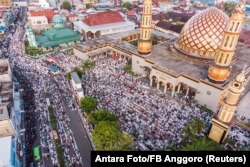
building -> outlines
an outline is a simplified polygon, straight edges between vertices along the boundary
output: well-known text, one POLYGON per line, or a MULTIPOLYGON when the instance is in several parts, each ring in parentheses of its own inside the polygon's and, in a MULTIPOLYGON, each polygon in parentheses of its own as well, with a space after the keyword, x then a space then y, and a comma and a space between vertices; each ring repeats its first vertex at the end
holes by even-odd
POLYGON ((13 146, 12 140, 14 135, 13 126, 9 115, 11 106, 12 98, 12 75, 9 64, 7 59, 0 59, 0 166, 11 166, 13 165, 12 160, 13 162, 13 150, 12 146, 13 146))
POLYGON ((10 68, 9 63, 7 59, 0 59, 0 107, 1 105, 0 109, 5 109, 9 108, 12 102, 12 73, 10 68))
MULTIPOLYGON (((65 27, 64 22, 62 16, 58 15, 55 15, 53 18, 53 27, 52 27, 46 31, 42 32, 41 35, 42 36, 36 36, 35 39, 37 46, 40 46, 44 48, 47 48, 71 44, 75 42, 80 41, 81 39, 80 35, 76 32, 65 27)), ((33 37, 32 40, 34 40, 33 37)))
POLYGON ((67 17, 70 22, 74 22, 78 20, 78 16, 76 14, 72 13, 67 16, 67 17))
MULTIPOLYGON (((0 137, 0 166, 5 167, 10 167, 14 166, 12 164, 12 136, 8 136, 4 137, 0 137)), ((0 126, 2 129, 1 125, 0 126)))
POLYGON ((158 4, 159 6, 161 11, 164 12, 171 11, 173 6, 172 2, 170 1, 172 0, 161 0, 161 2, 160 0, 158 4))
MULTIPOLYGON (((236 18, 228 18, 228 16, 220 10, 214 7, 211 7, 194 15, 185 25, 182 30, 179 37, 174 39, 166 37, 165 42, 152 46, 145 47, 147 55, 141 54, 138 51, 138 47, 124 41, 115 40, 110 37, 98 39, 90 42, 85 42, 84 45, 74 45, 74 55, 82 59, 87 60, 88 58, 102 53, 112 55, 124 56, 132 61, 132 69, 134 72, 142 75, 149 79, 149 84, 164 93, 169 94, 173 97, 180 97, 187 96, 215 112, 219 109, 228 93, 227 91, 230 85, 237 76, 243 69, 246 64, 250 65, 249 53, 250 55, 250 48, 243 44, 237 43, 236 36, 234 39, 234 50, 237 50, 231 61, 230 59, 230 74, 223 83, 211 82, 208 76, 209 72, 209 66, 213 64, 218 55, 216 54, 220 47, 230 22, 236 18)), ((237 12, 240 15, 244 15, 244 12, 237 12)), ((237 30, 237 35, 240 28, 240 25, 237 30)), ((146 29, 143 26, 141 32, 146 29)), ((240 11, 241 9, 236 10, 240 11)))
POLYGON ((0 6, 2 6, 11 7, 12 5, 12 0, 0 0, 0 6))
POLYGON ((76 30, 84 36, 86 40, 92 38, 98 38, 99 36, 117 33, 133 30, 135 28, 135 24, 127 19, 126 17, 117 11, 106 10, 108 11, 92 14, 88 14, 83 21, 80 21, 74 22, 74 29, 76 30))
POLYGON ((14 151, 13 158, 13 166, 18 167, 27 166, 25 165, 26 160, 25 142, 25 114, 23 96, 23 89, 21 89, 19 83, 14 78, 13 87, 13 104, 11 110, 11 119, 15 136, 12 140, 13 144, 13 153, 14 151))
POLYGON ((48 22, 48 18, 45 16, 29 16, 28 18, 28 22, 31 28, 35 31, 38 31, 36 30, 40 31, 45 29, 49 29, 50 28, 50 24, 48 22))
MULTIPOLYGON (((239 99, 242 94, 245 90, 246 82, 245 70, 243 70, 241 74, 239 74, 229 87, 228 91, 228 95, 226 97, 223 101, 223 103, 218 112, 212 119, 212 125, 210 129, 209 135, 209 139, 210 138, 218 143, 222 143, 226 138, 232 124, 232 120, 233 118, 238 105, 239 99)), ((250 68, 246 71, 250 72, 250 68)))
POLYGON ((45 9, 39 8, 37 9, 31 10, 28 12, 28 16, 34 16, 32 17, 37 16, 43 16, 47 17, 49 23, 50 21, 51 23, 52 19, 56 13, 54 9, 45 9))
POLYGON ((6 26, 4 18, 4 12, 2 11, 0 11, 0 36, 2 33, 3 35, 6 29, 6 26))
POLYGON ((74 90, 76 94, 79 101, 80 101, 80 99, 84 97, 83 89, 81 84, 81 80, 76 72, 72 72, 71 75, 71 83, 74 90))

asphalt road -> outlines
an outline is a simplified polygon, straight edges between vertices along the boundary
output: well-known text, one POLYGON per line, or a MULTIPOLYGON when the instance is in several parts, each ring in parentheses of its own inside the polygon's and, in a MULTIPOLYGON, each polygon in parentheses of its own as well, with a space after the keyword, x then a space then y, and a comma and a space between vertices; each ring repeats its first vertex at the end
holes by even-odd
MULTIPOLYGON (((70 128, 72 131, 82 159, 84 167, 90 167, 91 165, 91 154, 92 146, 87 135, 87 133, 80 118, 80 116, 77 110, 71 110, 69 107, 69 105, 66 99, 64 99, 64 103, 66 108, 68 112, 66 112, 68 115, 71 121, 70 122, 70 128)), ((60 87, 56 81, 51 76, 52 81, 54 81, 57 86, 57 87, 61 88, 60 87)), ((62 92, 61 92, 62 94, 64 93, 62 92)))
POLYGON ((91 163, 91 158, 90 154, 92 149, 92 147, 89 140, 87 136, 87 134, 84 128, 80 119, 80 117, 77 111, 78 110, 76 110, 68 112, 68 115, 71 121, 70 126, 71 129, 74 135, 75 139, 76 142, 83 161, 83 163, 86 167, 90 167, 91 163))

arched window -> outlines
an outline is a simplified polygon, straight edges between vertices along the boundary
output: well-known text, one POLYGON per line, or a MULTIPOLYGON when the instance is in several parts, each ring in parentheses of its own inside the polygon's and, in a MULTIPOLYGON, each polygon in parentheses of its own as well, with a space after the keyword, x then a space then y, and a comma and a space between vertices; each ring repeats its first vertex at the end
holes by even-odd
POLYGON ((234 41, 235 37, 233 37, 230 44, 230 46, 231 48, 234 41))
POLYGON ((229 56, 229 55, 228 53, 224 62, 225 65, 228 60, 229 56))
POLYGON ((228 43, 229 39, 229 36, 227 36, 226 41, 224 45, 226 47, 228 43))
POLYGON ((240 23, 238 22, 236 27, 235 30, 236 31, 237 31, 240 23))
POLYGON ((222 60, 224 54, 222 52, 219 60, 219 64, 220 62, 221 64, 222 60))
POLYGON ((235 23, 236 22, 232 22, 230 29, 230 31, 232 31, 235 23))

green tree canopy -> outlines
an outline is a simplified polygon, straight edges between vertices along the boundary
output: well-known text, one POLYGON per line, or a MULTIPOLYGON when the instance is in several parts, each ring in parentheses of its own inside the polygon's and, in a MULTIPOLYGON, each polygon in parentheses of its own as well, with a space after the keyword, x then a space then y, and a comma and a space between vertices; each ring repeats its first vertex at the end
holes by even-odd
POLYGON ((106 150, 108 151, 115 150, 119 151, 124 150, 132 150, 133 148, 133 140, 132 136, 126 133, 122 133, 119 126, 117 126, 117 123, 113 122, 101 121, 103 122, 99 122, 94 129, 92 136, 97 150, 106 150))
POLYGON ((99 122, 94 129, 92 134, 93 140, 95 144, 97 150, 115 150, 116 145, 119 140, 121 137, 121 133, 118 127, 112 123, 108 122, 99 122))
POLYGON ((85 96, 85 97, 81 99, 80 103, 80 107, 87 113, 91 113, 90 112, 95 110, 98 104, 98 103, 97 99, 94 98, 89 96, 85 96))
POLYGON ((60 5, 61 9, 65 9, 69 11, 71 10, 71 5, 68 1, 64 1, 61 5, 61 7, 60 5))
POLYGON ((133 143, 133 138, 130 134, 126 133, 122 133, 122 135, 118 143, 117 150, 125 151, 129 151, 133 150, 134 142, 133 143))
POLYGON ((82 62, 82 67, 84 71, 90 71, 95 65, 95 63, 88 60, 82 62))
POLYGON ((76 72, 79 77, 82 78, 83 72, 79 67, 74 67, 73 71, 76 72))
POLYGON ((226 15, 231 16, 232 13, 236 6, 236 3, 231 1, 227 2, 225 2, 223 8, 223 10, 228 14, 226 15))
POLYGON ((109 122, 111 122, 119 124, 118 120, 116 116, 116 115, 109 111, 104 109, 102 109, 91 113, 88 117, 88 121, 95 126, 100 122, 104 121, 109 122))
POLYGON ((189 123, 190 124, 186 124, 183 129, 184 137, 183 136, 184 143, 189 143, 187 142, 192 141, 196 139, 197 138, 197 134, 199 134, 204 130, 205 126, 203 121, 197 118, 193 118, 189 123))
POLYGON ((126 2, 122 4, 123 9, 124 8, 128 8, 126 9, 131 10, 133 6, 133 4, 129 2, 126 2))
POLYGON ((220 150, 218 144, 204 137, 197 139, 186 145, 181 149, 184 151, 211 151, 220 150))

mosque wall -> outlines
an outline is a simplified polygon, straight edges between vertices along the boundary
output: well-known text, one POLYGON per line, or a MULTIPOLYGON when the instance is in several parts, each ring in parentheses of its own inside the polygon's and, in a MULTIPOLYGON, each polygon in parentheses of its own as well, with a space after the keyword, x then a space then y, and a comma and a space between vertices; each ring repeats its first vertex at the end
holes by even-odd
POLYGON ((207 107, 215 112, 217 111, 218 103, 220 100, 223 93, 223 90, 217 89, 219 88, 214 87, 202 82, 201 81, 197 87, 197 92, 195 98, 195 100, 199 103, 203 105, 206 105, 207 107))
POLYGON ((73 48, 73 51, 74 55, 82 60, 88 60, 88 57, 86 53, 82 53, 84 52, 77 50, 79 49, 73 48))
POLYGON ((144 68, 142 67, 147 67, 151 69, 153 65, 154 64, 150 64, 152 63, 146 61, 145 59, 138 56, 133 55, 132 58, 132 68, 133 72, 140 74, 143 76, 146 76, 147 75, 144 68))

